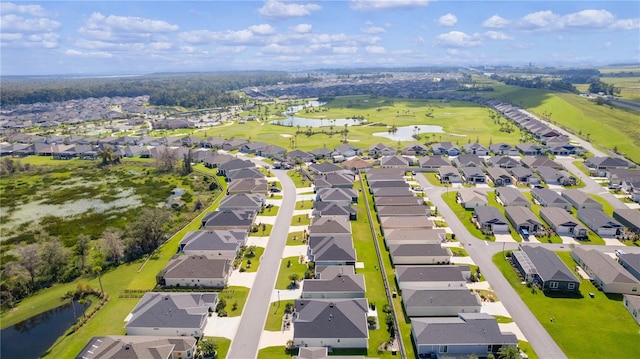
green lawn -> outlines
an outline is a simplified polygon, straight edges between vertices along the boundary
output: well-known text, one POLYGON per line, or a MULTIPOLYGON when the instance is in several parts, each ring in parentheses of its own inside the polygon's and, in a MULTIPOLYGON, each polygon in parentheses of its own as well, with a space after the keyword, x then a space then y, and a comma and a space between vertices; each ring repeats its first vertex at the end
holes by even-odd
POLYGON ((259 350, 258 353, 257 359, 292 359, 293 355, 297 355, 297 350, 294 352, 288 352, 284 346, 276 346, 272 347, 267 347, 259 350))
POLYGON ((595 194, 589 193, 589 197, 590 196, 595 200, 602 204, 603 208, 603 212, 610 216, 612 216, 613 212, 614 209, 612 205, 603 198, 600 196, 595 194))
POLYGON ((295 210, 305 210, 312 209, 313 207, 314 202, 311 200, 302 200, 295 203, 295 210))
POLYGON ((463 248, 455 247, 448 247, 451 251, 453 255, 454 256, 459 257, 463 257, 468 256, 468 255, 467 251, 463 248))
POLYGON ((282 290, 287 290, 292 281, 288 278, 294 273, 298 275, 300 280, 302 280, 307 269, 307 265, 304 263, 299 263, 299 258, 298 256, 284 258, 281 262, 275 286, 275 289, 282 290), (288 266, 289 261, 290 265, 288 266))
POLYGON ((310 192, 314 192, 313 191, 310 187, 311 183, 305 176, 301 175, 301 173, 296 170, 290 170, 286 173, 292 180, 297 188, 309 188, 310 192))
POLYGON ((278 206, 274 206, 268 207, 270 206, 265 206, 262 211, 262 212, 259 213, 260 216, 277 216, 277 215, 279 208, 278 206))
POLYGON ((298 215, 294 215, 292 218, 291 225, 293 226, 297 226, 310 225, 311 221, 311 218, 306 214, 302 214, 298 215))
POLYGON ((205 337, 202 339, 210 340, 214 341, 217 345, 217 354, 216 358, 220 359, 224 359, 227 355, 231 344, 231 340, 227 338, 221 337, 205 337))
MULTIPOLYGON (((488 192, 488 202, 489 206, 497 207, 503 216, 505 215, 505 208, 496 201, 495 191, 491 191, 493 192, 488 192)), ((522 242, 522 237, 515 231, 510 223, 509 224, 509 228, 511 237, 517 242, 522 242)))
POLYGON ((246 287, 235 286, 231 286, 226 288, 219 293, 219 298, 224 299, 227 303, 226 310, 229 317, 233 317, 240 316, 242 313, 247 299, 249 294, 250 288, 246 287), (236 309, 233 308, 235 304, 236 309))
POLYGON ((444 187, 445 185, 441 183, 439 179, 437 177, 436 173, 427 172, 423 172, 422 174, 428 181, 431 185, 440 187, 444 187))
POLYGON ((257 246, 255 246, 254 250, 253 255, 249 255, 249 251, 245 251, 244 255, 239 259, 235 259, 238 263, 239 268, 243 268, 247 272, 257 272, 260 263, 260 259, 265 251, 265 248, 257 246), (250 265, 249 263, 250 260, 250 265))
POLYGON ((282 320, 285 313, 285 308, 288 303, 294 304, 294 300, 284 300, 271 303, 268 311, 267 316, 266 322, 264 330, 271 331, 280 331, 282 328, 282 320))
MULTIPOLYGON (((580 296, 571 298, 553 297, 546 296, 540 290, 533 294, 529 288, 521 284, 519 278, 500 252, 493 256, 493 261, 539 321, 569 358, 640 358, 640 345, 629 345, 640 342, 640 335, 637 324, 621 303, 621 295, 606 295, 593 286, 588 280, 582 280, 580 286, 580 296), (588 297, 590 292, 595 293, 595 298, 588 297), (554 322, 549 321, 551 317, 555 318, 554 322)), ((571 268, 576 267, 568 252, 558 252, 559 257, 571 268)))
POLYGON ((250 232, 249 236, 265 237, 270 235, 270 233, 274 225, 262 223, 258 223, 257 225, 257 229, 259 229, 255 232, 250 232))
POLYGON ((465 209, 463 206, 456 202, 457 191, 452 191, 442 194, 443 199, 452 210, 456 216, 463 224, 468 231, 475 237, 480 239, 494 241, 496 237, 492 236, 485 236, 471 221, 474 211, 471 209, 465 209))
POLYGON ((305 245, 302 240, 303 233, 304 232, 301 231, 297 232, 290 232, 287 237, 287 241, 286 244, 287 246, 298 245, 305 245))

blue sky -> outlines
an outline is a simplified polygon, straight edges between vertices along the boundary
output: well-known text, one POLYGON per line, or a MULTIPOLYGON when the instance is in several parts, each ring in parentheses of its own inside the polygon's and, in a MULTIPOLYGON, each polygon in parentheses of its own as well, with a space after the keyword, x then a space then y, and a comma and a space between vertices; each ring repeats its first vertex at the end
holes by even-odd
POLYGON ((528 1, 374 0, 294 1, 277 0, 257 1, 157 1, 0 1, 0 70, 2 75, 93 74, 133 74, 159 72, 241 70, 302 70, 322 68, 457 65, 522 65, 587 66, 626 62, 640 62, 640 6, 637 0, 619 1, 528 1))

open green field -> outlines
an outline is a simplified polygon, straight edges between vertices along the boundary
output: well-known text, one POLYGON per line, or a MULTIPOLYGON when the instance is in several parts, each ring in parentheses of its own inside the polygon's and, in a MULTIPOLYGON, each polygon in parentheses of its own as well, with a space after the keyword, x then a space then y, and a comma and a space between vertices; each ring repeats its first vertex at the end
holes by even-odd
POLYGON ((603 150, 616 148, 619 152, 623 153, 636 163, 640 163, 640 117, 637 112, 603 105, 599 105, 581 96, 568 93, 558 93, 535 89, 529 89, 506 85, 486 79, 479 79, 482 84, 493 86, 496 91, 480 94, 484 97, 499 99, 527 109, 537 115, 548 114, 551 121, 559 125, 570 129, 578 136, 584 138, 589 137, 594 146, 603 150))
MULTIPOLYGON (((534 293, 525 285, 521 284, 520 280, 501 252, 493 256, 493 261, 539 321, 568 357, 577 359, 590 358, 640 358, 640 346, 630 344, 640 342, 640 334, 637 324, 623 306, 621 295, 607 295, 597 289, 587 280, 581 280, 579 296, 569 297, 556 297, 548 296, 538 290, 534 293), (591 299, 587 293, 594 293, 595 297, 591 299), (556 318, 552 323, 549 318, 556 318)), ((571 268, 575 267, 575 263, 571 258, 569 252, 557 252, 560 258, 571 268)))
MULTIPOLYGON (((485 107, 469 102, 452 102, 444 103, 437 101, 376 98, 369 96, 337 97, 325 106, 330 110, 317 113, 305 113, 301 110, 297 116, 322 120, 324 127, 313 129, 316 133, 310 136, 301 133, 290 142, 289 137, 295 135, 297 128, 269 124, 261 121, 249 121, 245 124, 234 124, 208 129, 194 135, 203 137, 216 136, 227 138, 234 137, 247 138, 247 133, 252 133, 252 139, 280 145, 290 149, 293 142, 297 143, 296 149, 307 150, 325 147, 334 148, 342 144, 342 135, 336 132, 344 129, 340 126, 336 126, 333 136, 330 132, 330 119, 350 118, 354 116, 364 117, 369 124, 348 127, 348 140, 355 146, 365 149, 376 143, 381 142, 398 147, 397 141, 371 135, 377 132, 387 133, 387 126, 396 126, 433 125, 442 126, 445 133, 426 134, 422 132, 420 141, 401 142, 401 146, 411 142, 444 141, 458 142, 460 145, 478 139, 480 143, 488 145, 490 141, 497 142, 517 143, 520 137, 518 130, 512 133, 500 132, 498 125, 494 124, 485 107), (346 106, 351 100, 351 107, 346 106), (425 116, 428 111, 432 116, 425 116), (320 133, 323 129, 326 133, 320 133)), ((268 120, 273 120, 279 118, 271 114, 268 120)))

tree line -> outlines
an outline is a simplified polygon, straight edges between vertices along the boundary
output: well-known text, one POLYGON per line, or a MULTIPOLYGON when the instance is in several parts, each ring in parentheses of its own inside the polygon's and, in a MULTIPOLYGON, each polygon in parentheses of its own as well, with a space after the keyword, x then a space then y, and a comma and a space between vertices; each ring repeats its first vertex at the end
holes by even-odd
POLYGON ((494 73, 490 78, 497 81, 510 85, 526 88, 544 89, 554 91, 577 93, 579 92, 570 82, 556 79, 548 80, 550 79, 543 79, 540 75, 532 78, 516 76, 502 76, 494 73))
POLYGON ((242 103, 243 99, 236 91, 246 87, 255 86, 312 82, 317 79, 310 77, 291 77, 285 72, 252 71, 248 72, 192 73, 158 74, 130 77, 106 78, 42 77, 38 78, 22 77, 3 77, 0 89, 0 105, 4 106, 9 105, 57 102, 89 98, 112 97, 132 97, 149 95, 151 105, 180 106, 191 108, 223 107, 242 103))

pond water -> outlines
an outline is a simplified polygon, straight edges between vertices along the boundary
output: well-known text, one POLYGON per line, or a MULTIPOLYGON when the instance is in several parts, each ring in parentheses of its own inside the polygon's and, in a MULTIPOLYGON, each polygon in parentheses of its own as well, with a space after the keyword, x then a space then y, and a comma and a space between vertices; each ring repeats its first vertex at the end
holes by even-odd
MULTIPOLYGON (((301 128, 312 127, 324 127, 335 126, 338 130, 345 125, 351 126, 353 125, 360 124, 360 121, 351 119, 314 119, 304 118, 293 116, 287 116, 286 119, 279 120, 275 120, 268 122, 271 124, 294 127, 300 126, 301 128)), ((366 121, 361 122, 366 124, 366 121)))
POLYGON ((2 339, 2 344, 0 347, 0 358, 37 358, 44 354, 51 345, 71 327, 91 303, 89 302, 84 306, 76 302, 71 302, 64 305, 37 315, 0 331, 0 336, 2 339))
POLYGON ((418 130, 416 130, 416 126, 409 126, 397 127, 396 133, 382 132, 373 133, 373 136, 387 138, 396 141, 413 141, 417 140, 412 136, 417 133, 418 135, 422 134, 431 133, 444 133, 442 126, 430 125, 417 125, 418 130))

